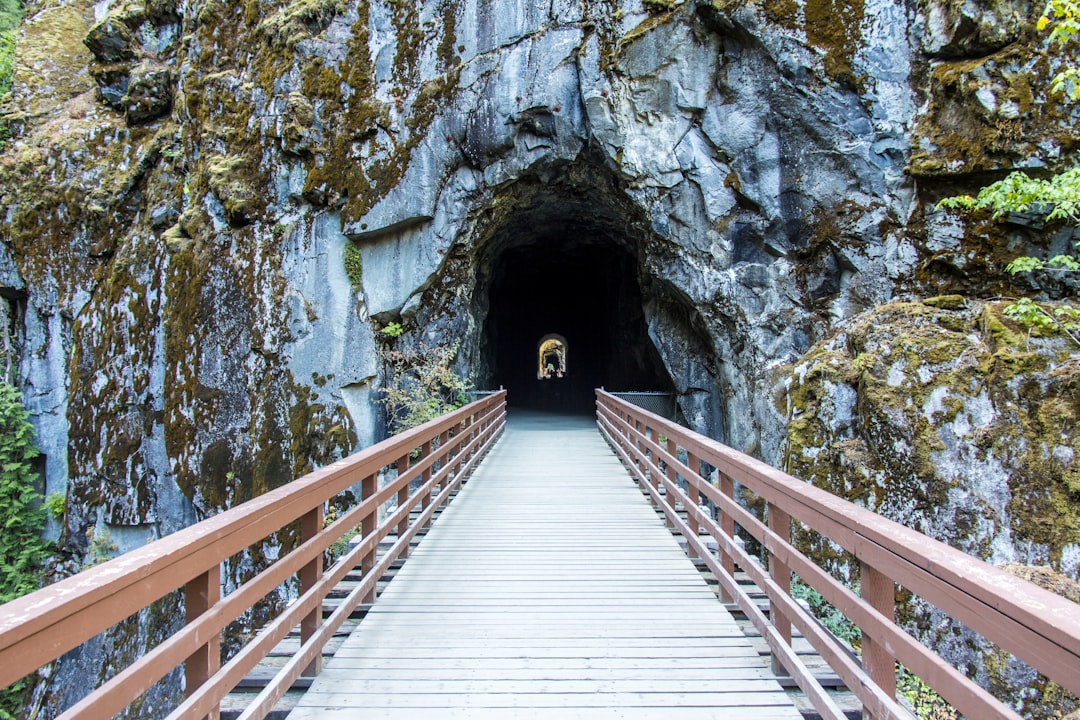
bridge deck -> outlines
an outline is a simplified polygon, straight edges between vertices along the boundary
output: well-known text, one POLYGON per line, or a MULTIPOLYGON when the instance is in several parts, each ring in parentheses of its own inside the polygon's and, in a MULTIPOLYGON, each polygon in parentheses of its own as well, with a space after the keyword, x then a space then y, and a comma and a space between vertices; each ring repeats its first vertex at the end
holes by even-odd
POLYGON ((715 718, 796 719, 802 718, 756 652, 606 446, 591 420, 532 415, 512 413, 505 435, 410 558, 355 632, 348 638, 290 715, 291 720, 326 718, 403 719, 428 718, 645 719, 715 718))

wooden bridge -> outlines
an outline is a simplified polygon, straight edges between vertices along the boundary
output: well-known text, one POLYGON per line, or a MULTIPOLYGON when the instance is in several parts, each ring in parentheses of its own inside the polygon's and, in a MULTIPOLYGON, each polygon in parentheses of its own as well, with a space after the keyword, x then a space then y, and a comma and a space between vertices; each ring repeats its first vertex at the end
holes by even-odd
POLYGON ((516 415, 506 423, 505 393, 495 394, 138 550, 0 607, 0 685, 9 685, 172 592, 182 591, 187 614, 170 637, 86 695, 63 718, 106 718, 118 714, 175 669, 183 667, 186 695, 168 718, 217 718, 222 699, 290 633, 299 632, 299 646, 239 717, 265 718, 281 697, 304 677, 315 678, 289 718, 773 718, 801 718, 772 671, 789 674, 822 718, 845 716, 791 643, 794 629, 825 660, 872 718, 911 718, 895 697, 897 667, 913 672, 970 719, 1019 717, 894 624, 894 600, 898 586, 924 599, 1076 693, 1080 693, 1080 606, 829 494, 598 390, 597 422, 516 415), (238 588, 222 597, 220 564, 291 523, 299 527, 300 545, 238 588), (862 571, 857 595, 799 553, 790 542, 794 526, 817 533, 849 552, 862 571), (863 631, 860 655, 832 636, 789 594, 793 575, 818 591, 863 631), (284 588, 297 598, 222 664, 221 632, 255 604, 284 588), (762 660, 725 607, 738 607, 767 641, 773 661, 762 660), (359 606, 370 609, 323 669, 323 649, 359 606), (323 519, 328 501, 354 487, 362 501, 331 524, 323 519), (735 483, 765 506, 763 520, 735 500, 735 483), (721 604, 678 542, 718 578, 721 604), (354 579, 340 605, 326 615, 323 602, 348 576, 354 579), (738 571, 770 598, 766 613, 735 578, 738 571), (349 550, 324 569, 327 549, 355 531, 349 550), (380 578, 399 564, 396 576, 374 601, 380 578), (739 538, 753 538, 763 555, 751 556, 739 538))

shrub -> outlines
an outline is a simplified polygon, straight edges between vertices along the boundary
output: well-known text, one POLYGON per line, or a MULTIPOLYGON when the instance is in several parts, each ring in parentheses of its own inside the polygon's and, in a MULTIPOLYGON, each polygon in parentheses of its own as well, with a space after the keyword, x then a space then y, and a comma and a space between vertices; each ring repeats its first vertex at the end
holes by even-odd
POLYGON ((471 388, 471 378, 459 376, 451 367, 460 343, 455 342, 451 347, 421 345, 415 350, 386 352, 383 357, 387 365, 388 386, 384 390, 384 396, 381 401, 387 411, 388 425, 393 434, 422 424, 468 403, 467 391, 471 388))
MULTIPOLYGON (((42 571, 52 548, 42 537, 46 522, 45 509, 36 488, 36 476, 30 461, 39 454, 32 442, 33 432, 17 389, 6 383, 0 383, 0 605, 40 587, 42 571)), ((24 678, 0 691, 0 720, 15 720, 23 711, 27 695, 32 690, 32 678, 24 678)))
POLYGON ((30 461, 39 454, 32 441, 33 429, 29 423, 17 389, 7 383, 0 383, 0 604, 37 589, 41 583, 42 569, 50 553, 50 545, 41 537, 46 525, 46 513, 40 493, 36 489, 36 474, 30 461))

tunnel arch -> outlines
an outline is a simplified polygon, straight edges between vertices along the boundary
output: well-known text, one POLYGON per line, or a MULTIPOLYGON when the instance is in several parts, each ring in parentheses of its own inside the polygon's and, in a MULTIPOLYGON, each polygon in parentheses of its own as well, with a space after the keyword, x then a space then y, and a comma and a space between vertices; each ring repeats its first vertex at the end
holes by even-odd
POLYGON ((675 392, 675 385, 650 334, 645 311, 645 299, 650 280, 643 263, 643 247, 654 238, 639 209, 610 180, 606 168, 578 164, 548 176, 521 179, 501 191, 484 219, 476 265, 475 314, 480 327, 478 379, 489 387, 507 387, 509 404, 519 407, 585 413, 594 411, 594 388, 675 392), (539 339, 558 333, 565 347, 574 349, 562 377, 547 378, 538 367, 539 339))
POLYGON ((563 379, 568 371, 568 344, 564 336, 556 333, 548 333, 537 343, 537 379, 563 379))

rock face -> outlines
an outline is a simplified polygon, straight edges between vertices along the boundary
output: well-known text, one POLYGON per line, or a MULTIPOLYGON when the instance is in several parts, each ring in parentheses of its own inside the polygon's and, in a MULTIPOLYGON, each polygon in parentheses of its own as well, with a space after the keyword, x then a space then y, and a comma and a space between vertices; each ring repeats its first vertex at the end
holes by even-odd
MULTIPOLYGON (((1004 303, 965 302, 961 296, 944 296, 920 302, 892 302, 846 322, 835 336, 816 345, 793 367, 776 396, 789 418, 786 470, 818 486, 993 563, 1052 566, 1075 578, 1080 570, 1080 436, 1075 432, 1080 412, 1080 365, 1059 337, 1031 337, 1000 313, 1004 303)), ((1077 700, 940 613, 936 608, 908 599, 897 609, 911 631, 932 646, 945 649, 958 667, 964 667, 1033 717, 1048 717, 1077 709, 1077 700)), ((801 542, 826 560, 838 577, 857 577, 859 571, 806 533, 801 542)), ((1068 581, 1060 584, 1076 595, 1068 581)))
MULTIPOLYGON (((987 294, 1008 288, 999 258, 1069 241, 1031 228, 966 228, 932 209, 940 195, 978 186, 967 173, 1054 162, 1071 147, 1069 114, 1042 90, 1051 68, 1031 23, 1041 8, 987 0, 808 0, 801 2, 510 0, 333 0, 92 3, 66 0, 31 7, 21 33, 9 120, 15 134, 0 160, 0 191, 7 221, 0 229, 0 283, 23 388, 46 458, 46 491, 67 493, 69 511, 56 531, 74 567, 101 545, 130 548, 263 492, 375 440, 382 431, 377 392, 384 378, 379 348, 461 341, 460 366, 483 386, 507 385, 512 401, 588 403, 592 387, 673 391, 688 425, 777 464, 791 456, 788 406, 772 401, 775 378, 842 323, 899 295, 987 294), (552 332, 568 340, 569 375, 557 392, 535 379, 536 341, 552 332), (377 331, 399 321, 406 333, 393 342, 377 331)), ((1075 541, 1049 528, 1007 558, 1051 563, 1076 577, 1075 541)), ((225 570, 229 588, 293 539, 283 535, 225 570)), ((1001 534, 973 516, 964 546, 992 550, 1001 534)), ((825 443, 844 434, 840 423, 812 437, 825 443)), ((1060 500, 1075 508, 1076 490, 1061 489, 1060 500)), ((67 702, 56 682, 51 707, 67 702)))

